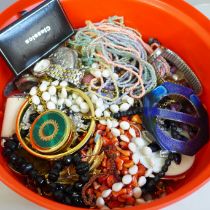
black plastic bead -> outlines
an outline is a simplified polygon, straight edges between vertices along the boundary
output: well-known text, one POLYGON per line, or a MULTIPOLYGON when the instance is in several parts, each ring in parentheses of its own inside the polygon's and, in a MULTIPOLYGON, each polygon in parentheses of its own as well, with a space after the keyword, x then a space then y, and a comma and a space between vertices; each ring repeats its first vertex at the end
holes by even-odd
POLYGON ((53 194, 56 200, 58 201, 62 201, 64 199, 64 195, 63 191, 60 190, 56 190, 53 194))
POLYGON ((27 165, 27 161, 26 163, 25 161, 21 163, 20 167, 20 171, 23 172, 25 169, 27 165))
POLYGON ((61 161, 57 161, 57 163, 56 161, 53 167, 53 170, 60 172, 64 167, 63 163, 61 161))
POLYGON ((147 185, 148 192, 149 191, 150 191, 154 190, 156 183, 154 180, 150 180, 147 185))
POLYGON ((23 171, 24 174, 29 174, 31 170, 32 172, 33 168, 33 165, 29 163, 27 164, 26 165, 23 171))
POLYGON ((8 158, 8 157, 12 155, 13 151, 9 148, 4 148, 3 152, 3 156, 8 158))
POLYGON ((18 143, 12 140, 8 140, 4 143, 4 147, 7 148, 12 149, 10 150, 15 151, 17 149, 18 145, 18 143))
POLYGON ((13 164, 17 161, 17 155, 15 154, 11 154, 11 156, 9 158, 9 162, 13 164))
POLYGON ((51 182, 56 182, 57 181, 59 177, 59 173, 50 172, 48 176, 48 180, 51 182))
POLYGON ((80 176, 80 181, 83 183, 87 183, 89 180, 89 173, 87 173, 80 176))
POLYGON ((181 155, 176 153, 176 155, 175 153, 173 159, 177 165, 179 165, 181 162, 181 155))
POLYGON ((89 164, 86 162, 81 162, 80 164, 76 166, 77 171, 78 170, 89 167, 89 164))
POLYGON ((63 161, 64 161, 65 166, 69 166, 72 162, 72 158, 73 160, 72 156, 66 156, 63 161))
POLYGON ((38 175, 38 171, 34 169, 29 172, 29 176, 33 179, 37 179, 36 178, 38 175))
POLYGON ((79 164, 81 162, 81 158, 80 154, 76 153, 78 154, 76 154, 73 156, 73 160, 74 164, 79 164))
POLYGON ((41 187, 45 185, 46 183, 46 181, 44 177, 39 175, 39 176, 36 177, 36 180, 37 186, 41 187))
POLYGON ((57 183, 56 186, 56 190, 59 190, 64 191, 65 189, 65 187, 61 184, 57 183))
POLYGON ((77 182, 74 184, 74 188, 76 192, 81 192, 81 191, 83 187, 83 183, 79 182, 77 182))
POLYGON ((152 151, 152 152, 156 152, 160 150, 160 149, 159 145, 155 143, 152 143, 147 146, 150 147, 152 151))

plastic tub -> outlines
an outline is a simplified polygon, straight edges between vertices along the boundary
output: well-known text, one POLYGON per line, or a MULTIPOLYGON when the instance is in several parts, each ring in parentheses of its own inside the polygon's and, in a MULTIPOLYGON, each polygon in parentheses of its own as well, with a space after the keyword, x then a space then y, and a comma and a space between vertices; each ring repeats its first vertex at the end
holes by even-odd
MULTIPOLYGON (((186 3, 180 0, 115 0, 61 0, 63 6, 70 20, 75 28, 83 26, 86 20, 99 21, 113 15, 125 16, 126 24, 139 30, 143 35, 144 39, 148 39, 150 36, 158 38, 166 47, 170 48, 179 54, 190 65, 202 82, 204 89, 203 93, 201 97, 203 102, 210 112, 210 85, 209 81, 210 73, 210 21, 186 3)), ((209 180, 210 174, 210 142, 198 153, 195 165, 184 180, 173 185, 175 191, 169 195, 156 201, 131 208, 132 209, 158 209, 175 202, 191 193, 203 184, 209 180)), ((70 207, 60 204, 42 197, 28 189, 14 176, 8 168, 6 163, 2 156, 0 156, 0 179, 12 189, 24 197, 42 206, 52 210, 65 209, 77 209, 79 208, 70 207)), ((30 9, 39 3, 39 0, 20 0, 5 11, 0 16, 0 28, 10 23, 18 17, 20 11, 30 9)), ((2 121, 5 99, 2 94, 5 84, 11 79, 12 74, 3 59, 0 59, 0 122, 2 121)))

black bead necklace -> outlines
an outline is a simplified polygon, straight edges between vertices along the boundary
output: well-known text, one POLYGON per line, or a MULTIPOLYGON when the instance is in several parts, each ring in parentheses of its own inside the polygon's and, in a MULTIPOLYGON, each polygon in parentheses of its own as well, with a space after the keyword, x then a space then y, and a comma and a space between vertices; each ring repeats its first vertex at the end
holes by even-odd
POLYGON ((3 155, 8 161, 12 168, 18 172, 30 178, 34 182, 36 187, 40 188, 45 194, 51 193, 53 198, 57 201, 68 205, 72 205, 80 207, 87 207, 83 202, 81 194, 83 186, 89 181, 89 171, 90 167, 88 163, 81 160, 81 155, 78 153, 74 155, 70 155, 65 157, 61 160, 55 161, 53 166, 49 172, 47 179, 36 170, 31 163, 28 162, 25 158, 18 156, 17 151, 20 147, 17 137, 14 134, 13 137, 9 139, 7 139, 3 146, 3 155), (71 164, 75 165, 76 172, 79 176, 79 180, 72 185, 63 185, 59 183, 56 183, 59 177, 61 171, 66 167, 70 166, 71 164))

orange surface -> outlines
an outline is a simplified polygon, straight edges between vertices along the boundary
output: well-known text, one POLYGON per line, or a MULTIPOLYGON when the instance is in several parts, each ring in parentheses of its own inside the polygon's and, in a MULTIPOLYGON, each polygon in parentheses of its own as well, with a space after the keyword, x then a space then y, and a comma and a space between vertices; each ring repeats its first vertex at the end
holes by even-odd
MULTIPOLYGON (((61 0, 67 14, 74 27, 79 27, 84 25, 85 20, 98 21, 113 15, 125 16, 126 24, 139 30, 143 35, 144 39, 148 39, 150 36, 158 38, 166 47, 170 48, 179 54, 192 68, 202 82, 204 89, 202 101, 210 112, 210 33, 210 21, 186 3, 180 0, 61 0)), ((188 173, 187 178, 173 185, 175 191, 166 197, 156 201, 129 209, 159 209, 184 197, 195 190, 210 179, 210 142, 198 153, 196 162, 192 170, 188 173)), ((55 210, 61 209, 65 210, 70 209, 79 209, 72 207, 68 207, 42 197, 26 188, 8 169, 7 165, 0 155, 0 179, 12 189, 26 198, 48 209, 55 210)), ((20 0, 0 15, 0 27, 7 25, 18 17, 18 12, 22 10, 33 8, 40 0, 20 0)), ((12 75, 4 61, 0 57, 0 110, 4 110, 4 100, 2 92, 5 85, 8 82, 12 75)), ((2 111, 0 111, 0 121, 2 121, 2 111)))

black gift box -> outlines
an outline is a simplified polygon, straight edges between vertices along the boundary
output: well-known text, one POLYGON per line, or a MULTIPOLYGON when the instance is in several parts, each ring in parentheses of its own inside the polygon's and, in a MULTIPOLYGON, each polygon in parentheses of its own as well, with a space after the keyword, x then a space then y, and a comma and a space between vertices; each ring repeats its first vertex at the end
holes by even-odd
POLYGON ((45 1, 37 7, 31 11, 26 13, 19 19, 7 27, 0 31, 0 51, 3 56, 15 74, 17 76, 24 72, 42 58, 48 55, 61 44, 67 40, 74 32, 63 10, 59 0, 52 0, 48 1, 45 1))

